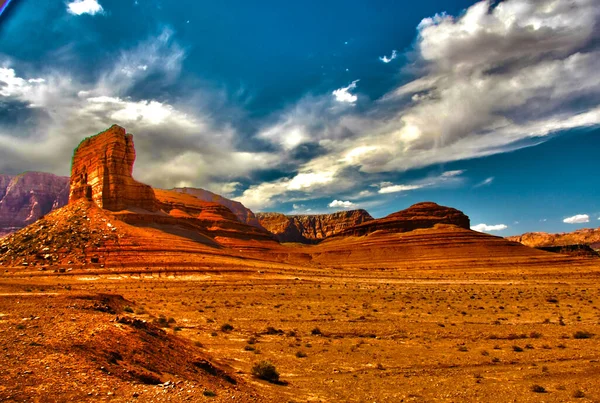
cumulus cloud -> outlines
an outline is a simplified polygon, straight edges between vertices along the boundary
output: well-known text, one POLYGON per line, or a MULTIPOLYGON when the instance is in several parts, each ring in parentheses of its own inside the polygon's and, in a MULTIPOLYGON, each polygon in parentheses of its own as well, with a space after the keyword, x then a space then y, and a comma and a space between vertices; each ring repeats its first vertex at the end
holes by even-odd
POLYGON ((482 232, 502 231, 508 228, 508 226, 504 224, 490 225, 488 225, 483 223, 477 225, 471 226, 471 229, 475 231, 482 232))
POLYGON ((330 203, 327 205, 331 208, 338 208, 347 209, 352 208, 356 206, 354 202, 349 201, 345 201, 339 200, 335 199, 337 200, 334 200, 330 203))
MULTIPOLYGON (((261 151, 253 152, 239 150, 234 146, 239 134, 227 123, 218 122, 207 113, 201 113, 203 104, 198 104, 193 97, 171 102, 165 97, 160 100, 133 97, 133 89, 151 75, 155 87, 172 84, 178 76, 186 52, 173 41, 173 32, 167 29, 114 56, 115 62, 108 70, 102 71, 89 81, 83 81, 66 71, 46 70, 43 74, 27 75, 17 61, 0 59, 0 103, 12 106, 25 116, 17 129, 5 123, 0 125, 0 172, 19 173, 28 170, 40 170, 68 176, 72 151, 81 139, 104 130, 116 122, 134 134, 138 159, 135 166, 135 178, 157 187, 193 186, 204 187, 218 192, 229 193, 237 191, 240 179, 257 169, 269 169, 279 161, 279 155, 261 151)), ((198 91, 209 103, 213 94, 198 88, 198 91)), ((309 178, 299 178, 293 185, 301 187, 309 178)))
POLYGON ((386 64, 389 63, 394 60, 398 57, 398 54, 396 50, 393 50, 390 56, 389 57, 385 56, 379 57, 379 60, 386 64))
POLYGON ((97 0, 75 0, 67 4, 67 10, 70 14, 77 15, 87 14, 94 15, 98 13, 103 13, 103 7, 99 4, 97 0))
POLYGON ((346 87, 343 87, 333 91, 332 94, 336 101, 344 103, 354 103, 357 101, 358 97, 349 91, 353 90, 357 88, 357 83, 361 80, 356 80, 346 87))
POLYGON ((588 223, 589 221, 589 215, 585 214, 578 214, 564 219, 563 218, 563 222, 569 224, 573 224, 588 223))

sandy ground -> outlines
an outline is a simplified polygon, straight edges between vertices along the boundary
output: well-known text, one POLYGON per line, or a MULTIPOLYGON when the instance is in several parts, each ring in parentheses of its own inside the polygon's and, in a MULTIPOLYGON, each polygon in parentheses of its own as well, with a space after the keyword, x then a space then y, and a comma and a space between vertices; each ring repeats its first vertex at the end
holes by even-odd
POLYGON ((250 268, 195 272, 106 272, 35 276, 0 276, 0 401, 250 401, 303 402, 462 402, 466 401, 535 402, 600 401, 600 311, 600 265, 594 259, 576 265, 565 267, 536 265, 467 269, 393 270, 286 268, 250 268), (135 318, 156 324, 165 331, 163 341, 144 340, 147 334, 115 322, 117 317, 135 318), (236 379, 236 385, 194 370, 188 355, 201 356, 236 379), (265 359, 275 364, 283 383, 274 384, 252 377, 251 366, 265 359), (114 313, 85 308, 81 295, 102 306, 98 294, 118 295, 114 313), (149 371, 157 376, 162 385, 147 384, 130 375, 152 361, 149 371), (154 356, 135 356, 160 342, 173 345, 173 351, 156 350, 154 356), (105 337, 96 343, 90 334, 105 337), (116 360, 109 353, 116 353, 124 358, 116 360), (176 386, 163 386, 168 380, 176 386), (216 396, 205 396, 207 389, 216 396))

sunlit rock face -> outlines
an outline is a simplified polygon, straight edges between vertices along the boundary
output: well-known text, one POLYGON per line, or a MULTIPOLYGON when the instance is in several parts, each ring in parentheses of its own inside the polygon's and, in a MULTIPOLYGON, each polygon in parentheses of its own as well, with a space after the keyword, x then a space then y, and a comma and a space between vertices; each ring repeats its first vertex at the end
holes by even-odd
POLYGON ((292 215, 288 216, 278 213, 258 213, 257 217, 261 225, 270 232, 281 242, 292 242, 313 243, 339 233, 347 229, 374 219, 364 210, 360 209, 358 210, 342 211, 330 214, 306 215, 292 215))
POLYGON ((136 156, 132 135, 127 133, 123 127, 114 125, 107 130, 82 141, 75 151, 73 156, 70 186, 69 204, 81 199, 87 199, 93 201, 98 207, 113 211, 117 211, 135 207, 151 211, 157 210, 157 204, 153 189, 149 186, 136 181, 132 176, 133 166, 136 156))
POLYGON ((335 235, 340 236, 362 236, 376 231, 393 232, 408 232, 417 229, 431 228, 438 224, 445 224, 454 225, 466 229, 470 228, 470 218, 460 211, 451 207, 441 206, 432 202, 422 202, 382 218, 366 222, 362 224, 347 229, 335 235))

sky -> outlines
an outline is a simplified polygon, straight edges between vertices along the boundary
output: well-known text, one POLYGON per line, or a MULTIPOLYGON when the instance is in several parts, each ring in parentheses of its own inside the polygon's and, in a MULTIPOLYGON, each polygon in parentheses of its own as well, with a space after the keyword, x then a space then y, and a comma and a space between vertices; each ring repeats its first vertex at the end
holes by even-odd
POLYGON ((474 229, 502 236, 534 231, 561 232, 600 225, 600 179, 599 173, 600 127, 600 9, 596 0, 421 1, 407 2, 388 0, 273 1, 123 0, 12 0, 0 17, 0 173, 17 174, 26 171, 42 171, 69 176, 72 151, 82 139, 118 123, 134 135, 137 154, 134 177, 157 188, 200 187, 240 201, 255 211, 276 211, 292 214, 311 214, 363 208, 378 218, 425 200, 458 208, 469 215, 474 229))

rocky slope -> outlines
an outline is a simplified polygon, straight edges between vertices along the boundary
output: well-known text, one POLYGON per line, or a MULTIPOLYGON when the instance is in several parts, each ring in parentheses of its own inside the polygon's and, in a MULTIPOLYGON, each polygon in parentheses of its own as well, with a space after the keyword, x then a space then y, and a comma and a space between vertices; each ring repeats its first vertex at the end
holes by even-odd
POLYGON ((242 203, 229 199, 204 189, 183 187, 185 188, 174 188, 172 191, 193 196, 202 201, 217 203, 226 207, 234 213, 241 222, 250 225, 260 228, 260 224, 254 213, 249 209, 245 207, 242 203))
POLYGON ((314 215, 292 215, 288 216, 278 213, 259 213, 256 215, 261 226, 273 234, 281 242, 290 242, 313 243, 339 233, 347 229, 366 222, 373 220, 367 211, 360 209, 361 210, 342 211, 330 214, 314 215))
POLYGON ((363 236, 378 231, 399 233, 412 231, 416 229, 431 228, 438 224, 449 224, 466 229, 470 228, 470 218, 458 210, 450 207, 441 206, 432 202, 422 202, 405 209, 376 220, 370 220, 358 225, 343 230, 336 234, 336 236, 363 236))
POLYGON ((156 201, 153 190, 150 186, 135 181, 132 176, 133 166, 136 157, 132 134, 127 134, 124 128, 114 125, 107 130, 94 136, 84 139, 76 149, 72 160, 71 183, 69 202, 72 203, 82 199, 92 200, 99 208, 115 211, 136 207, 151 211, 157 210, 156 201))
POLYGON ((64 206, 68 202, 69 188, 69 178, 41 172, 27 172, 13 177, 5 175, 0 175, 0 237, 31 224, 54 209, 64 206))
POLYGON ((521 243, 527 246, 534 247, 548 247, 574 245, 588 245, 594 249, 600 249, 600 227, 593 229, 582 229, 567 233, 552 234, 543 232, 531 232, 516 236, 507 237, 508 240, 521 243))

